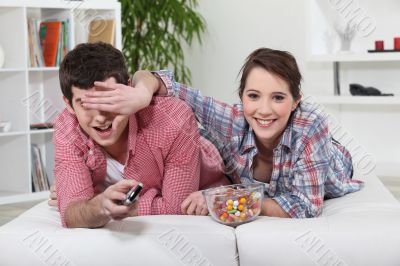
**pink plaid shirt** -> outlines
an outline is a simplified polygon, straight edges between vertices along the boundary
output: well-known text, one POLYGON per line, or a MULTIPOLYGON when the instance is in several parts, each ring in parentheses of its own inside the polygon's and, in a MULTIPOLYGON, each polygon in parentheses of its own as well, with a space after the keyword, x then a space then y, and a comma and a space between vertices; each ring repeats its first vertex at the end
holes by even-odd
MULTIPOLYGON (((150 106, 129 117, 129 137, 128 141, 129 153, 123 176, 127 179, 134 179, 144 184, 139 203, 139 215, 176 214, 181 214, 180 203, 191 193, 199 189, 200 156, 199 139, 196 121, 192 112, 184 103, 177 99, 162 97, 154 97, 150 106)), ((101 186, 106 176, 106 159, 104 150, 82 131, 75 116, 64 110, 55 120, 54 144, 55 148, 55 169, 58 203, 63 225, 65 226, 65 210, 72 201, 92 199, 95 194, 102 192, 105 188, 101 186)), ((219 152, 203 151, 202 154, 214 155, 219 152)), ((209 184, 208 180, 203 180, 203 184, 209 184)))

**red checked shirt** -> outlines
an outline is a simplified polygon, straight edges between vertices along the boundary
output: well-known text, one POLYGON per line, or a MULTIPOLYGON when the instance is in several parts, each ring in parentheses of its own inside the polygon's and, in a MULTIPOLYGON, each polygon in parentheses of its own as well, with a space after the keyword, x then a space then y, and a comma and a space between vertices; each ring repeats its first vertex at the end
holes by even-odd
MULTIPOLYGON (((134 179, 144 184, 139 203, 139 215, 180 214, 180 203, 191 193, 199 189, 199 182, 200 160, 199 139, 196 121, 192 112, 184 103, 177 99, 161 97, 155 97, 150 106, 129 117, 129 137, 128 141, 129 153, 123 176, 127 179, 134 179)), ((75 116, 65 110, 56 118, 54 126, 55 164, 58 204, 63 225, 65 226, 65 210, 72 201, 92 199, 95 194, 102 192, 99 188, 104 182, 107 167, 105 151, 82 131, 75 116)))

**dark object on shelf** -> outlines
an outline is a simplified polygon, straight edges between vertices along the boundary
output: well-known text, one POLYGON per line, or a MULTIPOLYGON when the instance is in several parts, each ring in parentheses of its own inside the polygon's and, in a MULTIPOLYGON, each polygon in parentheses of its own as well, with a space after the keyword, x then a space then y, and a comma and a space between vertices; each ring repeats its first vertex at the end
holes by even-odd
POLYGON ((395 37, 394 40, 394 49, 398 51, 400 51, 400 37, 395 37))
POLYGON ((390 93, 381 93, 381 91, 373 87, 365 87, 359 84, 350 84, 350 91, 351 95, 356 96, 394 96, 394 94, 390 93))
POLYGON ((383 51, 384 49, 384 41, 382 40, 376 40, 375 43, 375 50, 378 51, 383 51))
POLYGON ((33 123, 35 124, 30 124, 30 129, 46 129, 53 128, 53 124, 51 123, 33 123))
POLYGON ((368 53, 377 53, 392 52, 400 52, 400 50, 388 49, 386 50, 368 50, 368 53))

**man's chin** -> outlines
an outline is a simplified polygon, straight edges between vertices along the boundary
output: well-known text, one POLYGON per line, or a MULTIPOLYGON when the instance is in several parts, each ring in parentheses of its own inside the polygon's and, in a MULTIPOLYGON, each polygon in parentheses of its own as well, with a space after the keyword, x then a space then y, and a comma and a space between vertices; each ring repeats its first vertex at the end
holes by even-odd
POLYGON ((99 145, 103 147, 107 147, 113 145, 115 142, 113 138, 111 137, 110 137, 106 139, 101 138, 97 136, 95 137, 91 136, 92 139, 99 145))

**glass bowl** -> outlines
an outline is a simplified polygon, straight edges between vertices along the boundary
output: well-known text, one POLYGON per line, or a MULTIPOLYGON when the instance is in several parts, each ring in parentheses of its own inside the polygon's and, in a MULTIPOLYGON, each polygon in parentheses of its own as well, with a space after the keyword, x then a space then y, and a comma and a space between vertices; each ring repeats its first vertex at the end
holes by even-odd
POLYGON ((203 194, 206 200, 208 210, 214 220, 222 224, 235 226, 252 221, 260 214, 264 192, 264 184, 251 184, 247 185, 239 184, 234 184, 236 185, 222 186, 208 189, 203 191, 203 194))

